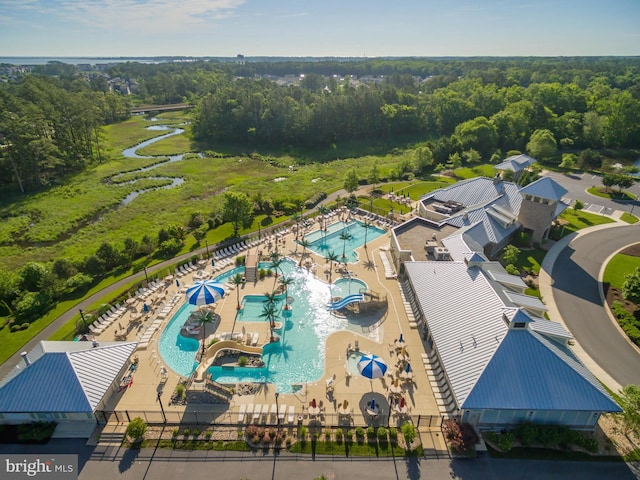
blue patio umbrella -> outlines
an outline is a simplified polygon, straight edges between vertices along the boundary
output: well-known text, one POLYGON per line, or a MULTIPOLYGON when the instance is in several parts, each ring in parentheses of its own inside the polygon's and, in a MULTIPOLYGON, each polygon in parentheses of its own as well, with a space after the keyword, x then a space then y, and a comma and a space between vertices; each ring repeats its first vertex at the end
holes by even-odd
POLYGON ((388 367, 385 361, 381 358, 376 355, 372 354, 366 354, 368 355, 363 355, 357 365, 359 373, 369 379, 379 378, 383 377, 386 372, 388 367))
POLYGON ((186 294, 187 301, 191 304, 196 305, 204 305, 213 303, 223 298, 225 292, 222 283, 216 282, 209 280, 197 282, 192 286, 187 289, 186 294))

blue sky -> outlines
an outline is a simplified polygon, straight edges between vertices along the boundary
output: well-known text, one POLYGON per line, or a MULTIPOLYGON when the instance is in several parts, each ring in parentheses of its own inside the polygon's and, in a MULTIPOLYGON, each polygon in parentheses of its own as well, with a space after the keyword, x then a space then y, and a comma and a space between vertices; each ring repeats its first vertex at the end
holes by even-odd
POLYGON ((422 56, 530 55, 551 56, 580 55, 640 55, 640 0, 486 0, 482 1, 440 0, 323 0, 113 0, 0 0, 0 56, 156 56, 160 55, 231 56, 241 53, 247 56, 422 56))

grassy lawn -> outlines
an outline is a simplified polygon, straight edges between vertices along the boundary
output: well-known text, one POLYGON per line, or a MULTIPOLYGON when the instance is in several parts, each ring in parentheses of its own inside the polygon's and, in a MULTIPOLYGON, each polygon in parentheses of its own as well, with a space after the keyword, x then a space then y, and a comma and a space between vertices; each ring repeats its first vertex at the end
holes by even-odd
POLYGON ((313 454, 341 455, 353 457, 357 456, 374 457, 387 457, 422 456, 422 448, 411 452, 407 452, 402 448, 397 445, 393 445, 389 442, 383 443, 372 442, 370 443, 365 441, 359 442, 341 442, 318 440, 316 441, 296 442, 288 450, 294 453, 313 454))
POLYGON ((621 217, 621 220, 627 222, 625 223, 633 224, 637 223, 639 220, 639 218, 626 212, 624 212, 621 217))
POLYGON ((468 179, 476 177, 483 176, 491 178, 495 175, 494 165, 490 164, 483 164, 471 168, 469 167, 464 167, 458 168, 454 170, 454 174, 460 179, 468 179))
POLYGON ((605 190, 603 191, 602 187, 592 187, 587 189, 588 193, 598 197, 617 200, 636 200, 636 195, 629 192, 625 191, 620 192, 612 190, 605 190))
POLYGON ((621 289, 625 280, 625 276, 634 271, 635 269, 640 267, 640 257, 632 256, 621 254, 616 254, 607 265, 603 277, 603 282, 615 288, 621 289))
POLYGON ((599 462, 619 462, 624 461, 622 457, 616 455, 606 456, 594 456, 587 453, 566 450, 562 450, 542 448, 531 448, 515 447, 507 452, 499 452, 488 446, 488 452, 490 456, 496 458, 519 459, 546 460, 567 460, 576 461, 599 462))
POLYGON ((596 225, 606 224, 615 222, 613 220, 607 217, 582 211, 581 210, 567 209, 558 218, 563 221, 563 225, 553 228, 550 237, 555 240, 581 229, 596 225))

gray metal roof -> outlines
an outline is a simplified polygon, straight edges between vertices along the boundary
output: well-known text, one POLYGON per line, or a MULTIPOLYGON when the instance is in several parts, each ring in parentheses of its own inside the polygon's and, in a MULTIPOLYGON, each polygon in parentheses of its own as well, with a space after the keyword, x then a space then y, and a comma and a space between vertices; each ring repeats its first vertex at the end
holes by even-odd
POLYGON ((548 177, 542 177, 520 189, 520 194, 527 194, 542 198, 543 198, 560 202, 562 198, 568 191, 552 179, 548 177))
POLYGON ((40 344, 29 356, 31 366, 20 368, 0 389, 0 412, 79 412, 92 413, 101 401, 137 346, 136 342, 110 342, 106 345, 93 347, 91 342, 42 342, 47 344, 58 343, 58 346, 40 344))
POLYGON ((560 323, 533 316, 533 321, 529 323, 529 328, 537 333, 559 339, 563 341, 573 339, 572 335, 560 323))
POLYGON ((519 155, 513 155, 507 158, 502 162, 493 167, 500 170, 508 170, 516 172, 523 170, 537 161, 537 160, 525 154, 521 154, 519 155))
POLYGON ((542 302, 539 298, 521 293, 510 291, 504 291, 509 301, 515 305, 526 308, 530 308, 536 310, 543 311, 547 311, 547 307, 542 302))
POLYGON ((523 330, 509 330, 502 342, 462 405, 462 409, 507 409, 530 410, 560 410, 606 412, 620 412, 620 408, 603 389, 593 375, 577 361, 570 352, 534 332, 523 330))
POLYGON ((413 286, 420 307, 427 321, 453 392, 459 404, 463 402, 496 350, 507 331, 507 326, 502 319, 502 310, 504 305, 481 270, 477 267, 467 268, 464 262, 406 262, 405 267, 410 281, 413 286))
POLYGON ((433 199, 440 202, 454 201, 462 204, 466 207, 471 207, 477 205, 484 205, 495 200, 505 194, 512 198, 518 191, 518 186, 512 182, 500 181, 496 183, 493 179, 485 177, 477 177, 470 179, 461 181, 455 184, 445 188, 436 190, 426 195, 423 199, 433 199))
POLYGON ((501 265, 497 262, 487 262, 483 264, 483 270, 495 281, 503 285, 508 286, 516 287, 524 290, 527 286, 524 282, 519 276, 515 275, 508 274, 501 265))
POLYGON ((424 315, 456 401, 461 408, 524 409, 561 409, 606 412, 618 409, 590 372, 577 359, 569 349, 557 342, 567 340, 567 333, 562 326, 529 314, 509 301, 502 288, 478 267, 467 267, 463 260, 447 262, 406 262, 405 267, 408 278, 416 294, 417 301, 424 315), (509 320, 520 322, 518 315, 522 316, 524 328, 510 329, 504 315, 509 320))

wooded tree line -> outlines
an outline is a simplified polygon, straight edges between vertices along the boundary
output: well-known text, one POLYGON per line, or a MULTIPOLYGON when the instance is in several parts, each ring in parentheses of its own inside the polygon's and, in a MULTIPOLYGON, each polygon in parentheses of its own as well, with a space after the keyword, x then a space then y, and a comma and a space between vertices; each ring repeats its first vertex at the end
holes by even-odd
POLYGON ((17 84, 4 84, 0 90, 0 185, 15 183, 23 193, 45 185, 59 182, 67 173, 80 171, 89 165, 102 159, 101 136, 101 125, 127 118, 129 114, 128 99, 117 94, 92 89, 91 83, 80 77, 55 77, 35 75, 27 75, 17 84))
MULTIPOLYGON (((146 103, 190 102, 198 105, 194 113, 193 138, 202 145, 228 142, 287 149, 326 148, 340 142, 354 140, 377 141, 410 134, 412 141, 427 140, 436 164, 449 162, 451 157, 473 162, 504 156, 511 150, 526 151, 533 134, 553 141, 560 150, 616 148, 638 148, 640 138, 640 60, 635 58, 556 58, 397 59, 248 62, 242 66, 231 62, 204 62, 154 64, 122 63, 111 68, 109 75, 139 82, 139 100, 146 103), (255 76, 305 74, 299 86, 279 86, 270 79, 255 76), (384 75, 381 81, 357 84, 355 77, 384 75)), ((129 98, 110 91, 102 76, 82 77, 72 65, 48 65, 12 84, 0 85, 0 185, 14 183, 23 191, 59 181, 67 173, 81 170, 101 158, 100 127, 128 116, 129 98)))

